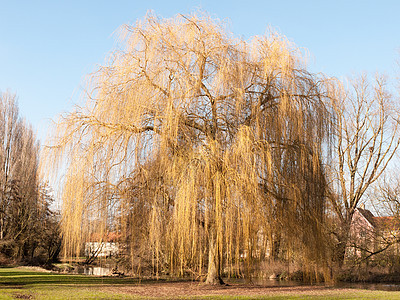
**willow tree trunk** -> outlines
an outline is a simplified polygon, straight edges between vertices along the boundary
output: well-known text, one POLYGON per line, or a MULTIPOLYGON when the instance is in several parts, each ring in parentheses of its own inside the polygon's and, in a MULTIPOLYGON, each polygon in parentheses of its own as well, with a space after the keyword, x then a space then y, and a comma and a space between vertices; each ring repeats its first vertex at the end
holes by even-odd
POLYGON ((208 271, 206 280, 206 284, 210 284, 214 285, 219 284, 224 284, 224 283, 221 277, 221 264, 220 257, 217 244, 213 234, 212 234, 210 239, 209 252, 208 271))
POLYGON ((346 256, 346 250, 349 241, 350 227, 352 216, 346 219, 346 221, 342 222, 341 227, 341 231, 338 235, 337 237, 338 239, 337 243, 335 247, 335 251, 334 256, 339 268, 342 268, 344 264, 346 256))

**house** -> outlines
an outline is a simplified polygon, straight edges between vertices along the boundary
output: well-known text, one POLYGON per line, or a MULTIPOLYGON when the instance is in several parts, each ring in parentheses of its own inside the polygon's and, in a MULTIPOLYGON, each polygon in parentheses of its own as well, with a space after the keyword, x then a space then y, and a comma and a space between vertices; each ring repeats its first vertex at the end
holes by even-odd
POLYGON ((112 242, 86 242, 85 245, 85 256, 88 257, 94 256, 97 257, 111 257, 117 255, 119 251, 119 247, 118 243, 112 242))
POLYGON ((109 257, 116 256, 119 252, 119 245, 118 240, 120 236, 117 234, 112 232, 105 235, 107 236, 103 236, 96 234, 92 234, 90 240, 85 243, 85 248, 84 253, 86 257, 109 257))
POLYGON ((352 221, 350 229, 350 236, 348 246, 346 250, 346 257, 352 257, 354 256, 359 257, 368 252, 373 252, 376 246, 377 228, 377 224, 374 215, 368 210, 363 206, 356 209, 353 215, 352 221))
POLYGON ((400 236, 400 220, 394 217, 384 216, 386 217, 376 217, 367 209, 363 205, 356 209, 353 216, 350 231, 350 237, 346 252, 346 258, 364 258, 373 253, 387 251, 387 253, 395 253, 399 254, 400 249, 397 241, 400 236))

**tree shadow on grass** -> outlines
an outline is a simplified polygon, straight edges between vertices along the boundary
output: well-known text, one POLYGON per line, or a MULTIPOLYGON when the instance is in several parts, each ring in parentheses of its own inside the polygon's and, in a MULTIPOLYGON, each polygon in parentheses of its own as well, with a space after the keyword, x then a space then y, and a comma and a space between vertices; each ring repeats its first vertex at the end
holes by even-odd
POLYGON ((123 278, 109 277, 103 277, 79 275, 50 273, 30 271, 16 268, 0 268, 0 285, 5 286, 20 286, 36 284, 43 284, 88 285, 95 285, 102 284, 100 285, 131 284, 135 284, 144 282, 136 278, 131 278, 127 277, 123 278))
POLYGON ((193 281, 186 279, 180 279, 176 280, 172 279, 161 279, 157 280, 153 279, 147 279, 128 277, 95 276, 90 275, 64 274, 35 271, 26 270, 22 268, 6 267, 0 267, 0 287, 22 287, 28 285, 70 285, 91 286, 100 285, 104 286, 109 285, 115 286, 116 285, 133 285, 138 284, 142 285, 166 282, 170 283, 178 282, 193 281))

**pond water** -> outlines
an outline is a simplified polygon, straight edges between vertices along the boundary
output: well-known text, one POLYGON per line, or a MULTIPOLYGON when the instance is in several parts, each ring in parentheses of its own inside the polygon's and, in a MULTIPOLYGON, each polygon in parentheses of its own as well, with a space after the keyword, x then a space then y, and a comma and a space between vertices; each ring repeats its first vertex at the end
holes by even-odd
POLYGON ((271 280, 267 278, 252 278, 251 280, 247 279, 237 278, 223 278, 224 282, 230 284, 252 284, 256 285, 272 287, 277 286, 275 287, 295 286, 299 286, 304 285, 300 282, 296 281, 274 280, 271 280))
POLYGON ((80 267, 76 268, 74 273, 79 274, 85 275, 104 276, 110 275, 112 270, 111 268, 103 267, 85 266, 87 267, 80 267))
POLYGON ((400 291, 400 282, 398 283, 356 283, 340 282, 335 285, 335 287, 345 288, 364 289, 373 290, 394 291, 400 291))
MULTIPOLYGON (((340 282, 333 285, 327 285, 334 288, 342 288, 365 289, 372 290, 395 291, 400 291, 400 283, 358 283, 344 282, 340 282)), ((274 280, 259 278, 255 278, 250 281, 243 279, 227 279, 229 278, 223 280, 229 284, 251 284, 263 286, 274 287, 288 287, 295 286, 310 285, 308 284, 303 284, 297 281, 286 281, 274 280)), ((314 284, 317 286, 324 286, 323 282, 322 284, 314 284)))
MULTIPOLYGON (((245 279, 225 278, 224 281, 229 284, 251 284, 263 286, 274 287, 285 287, 296 286, 309 285, 296 281, 289 281, 273 280, 262 278, 254 278, 250 281, 245 279)), ((395 291, 400 291, 400 283, 361 283, 339 282, 332 287, 344 288, 365 289, 372 290, 395 291)), ((112 268, 104 267, 88 266, 76 268, 73 273, 77 274, 99 276, 108 276, 112 273, 112 268)), ((315 284, 318 285, 325 285, 323 284, 315 284)))

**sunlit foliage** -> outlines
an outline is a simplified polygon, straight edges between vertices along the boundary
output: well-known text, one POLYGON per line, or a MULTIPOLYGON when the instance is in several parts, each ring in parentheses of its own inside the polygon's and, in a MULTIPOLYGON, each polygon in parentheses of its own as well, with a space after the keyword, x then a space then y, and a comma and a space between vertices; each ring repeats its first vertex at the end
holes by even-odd
POLYGON ((325 139, 329 129, 329 116, 323 102, 325 96, 324 83, 306 70, 301 51, 285 38, 273 32, 247 40, 235 38, 226 30, 225 25, 205 15, 178 16, 170 20, 149 15, 132 26, 124 26, 121 30, 119 47, 111 55, 108 63, 92 75, 85 103, 59 120, 49 158, 52 167, 67 158, 67 166, 63 189, 63 226, 66 254, 79 253, 83 241, 94 232, 120 231, 132 264, 139 259, 137 271, 148 262, 156 273, 208 275, 207 282, 214 283, 220 279, 222 271, 232 275, 249 274, 257 261, 283 256, 303 264, 305 271, 319 273, 326 263, 322 229, 326 187, 321 148, 329 146, 325 139))

